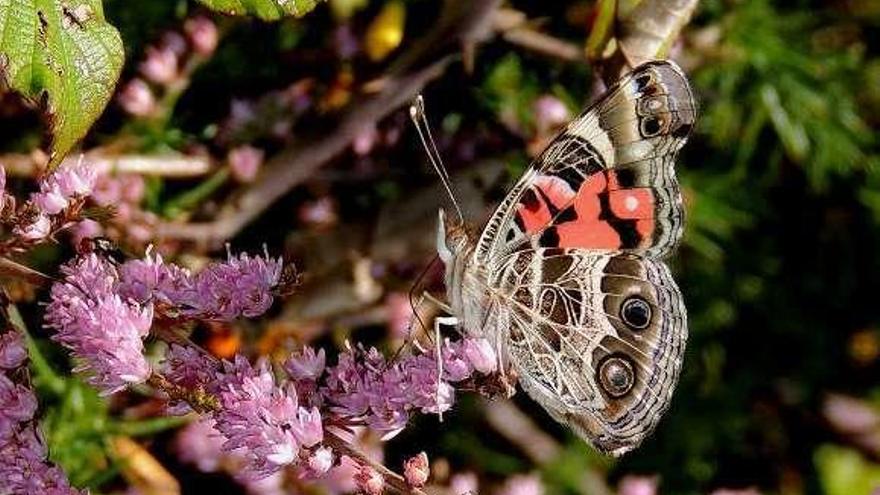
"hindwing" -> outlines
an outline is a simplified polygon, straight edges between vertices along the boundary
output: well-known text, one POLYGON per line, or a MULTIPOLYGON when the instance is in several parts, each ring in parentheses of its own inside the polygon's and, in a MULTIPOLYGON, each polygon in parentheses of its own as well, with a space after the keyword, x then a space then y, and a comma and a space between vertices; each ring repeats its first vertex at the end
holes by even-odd
POLYGON ((558 421, 569 426, 581 437, 603 452, 618 455, 635 447, 652 431, 669 404, 680 371, 687 334, 686 314, 681 294, 664 263, 633 253, 611 253, 577 249, 540 248, 520 251, 507 257, 499 267, 491 283, 497 296, 488 321, 506 331, 506 355, 524 389, 558 421))

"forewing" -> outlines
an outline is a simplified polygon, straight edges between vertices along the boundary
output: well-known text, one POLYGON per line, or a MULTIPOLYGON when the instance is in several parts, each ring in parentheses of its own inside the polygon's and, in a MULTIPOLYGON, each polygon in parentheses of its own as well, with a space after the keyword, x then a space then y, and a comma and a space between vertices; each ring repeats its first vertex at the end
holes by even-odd
POLYGON ((612 253, 575 249, 541 248, 517 252, 505 259, 492 282, 496 300, 490 321, 507 331, 506 354, 524 389, 558 421, 571 427, 577 434, 603 452, 618 455, 635 447, 652 431, 669 404, 680 370, 687 336, 686 313, 681 294, 663 261, 632 253, 620 252, 612 253))
POLYGON ((686 76, 673 62, 655 61, 641 65, 619 81, 596 103, 570 123, 548 146, 495 211, 480 239, 476 255, 479 262, 499 258, 522 249, 546 247, 581 248, 633 251, 659 257, 667 255, 680 238, 683 226, 681 196, 674 169, 676 154, 686 141, 695 121, 696 105, 686 76))

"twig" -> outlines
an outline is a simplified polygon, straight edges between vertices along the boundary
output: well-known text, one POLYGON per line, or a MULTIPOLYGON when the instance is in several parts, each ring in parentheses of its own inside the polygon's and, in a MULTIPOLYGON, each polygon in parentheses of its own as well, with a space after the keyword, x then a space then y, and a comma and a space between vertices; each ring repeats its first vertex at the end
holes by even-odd
MULTIPOLYGON (((499 433, 509 441, 515 445, 536 465, 547 465, 556 461, 562 450, 561 446, 549 435, 514 405, 509 401, 503 400, 494 402, 484 401, 484 408, 487 422, 499 433)), ((595 495, 612 495, 613 491, 607 484, 602 473, 596 469, 587 469, 582 475, 580 481, 580 493, 595 495)))
POLYGON ((355 107, 340 123, 335 130, 328 132, 327 137, 300 147, 295 146, 282 152, 267 163, 260 178, 235 201, 235 205, 223 209, 215 220, 209 223, 191 224, 172 223, 160 225, 159 236, 196 241, 213 247, 218 246, 242 229, 293 187, 308 179, 320 167, 345 150, 361 130, 380 120, 411 100, 427 83, 440 75, 451 60, 447 57, 423 69, 399 79, 387 80, 380 94, 355 107))
POLYGON ((535 52, 569 62, 586 62, 584 50, 578 45, 535 30, 529 26, 525 14, 512 9, 498 9, 492 19, 493 29, 500 33, 502 38, 507 42, 535 52))
POLYGON ((404 478, 400 475, 389 469, 380 463, 375 462, 344 439, 331 431, 327 431, 324 440, 332 449, 353 459, 362 464, 366 464, 381 474, 390 488, 397 493, 406 494, 427 495, 424 491, 408 486, 404 478))
POLYGON ((378 94, 355 103, 334 130, 327 133, 325 138, 299 146, 295 145, 281 152, 268 162, 258 180, 243 191, 234 203, 221 210, 213 221, 199 224, 163 224, 157 229, 160 236, 193 241, 213 247, 218 247, 241 230, 292 188, 311 177, 317 169, 344 151, 360 131, 374 124, 410 101, 427 83, 440 76, 453 58, 437 53, 452 41, 472 42, 481 39, 498 4, 498 0, 473 0, 469 2, 448 1, 435 29, 401 55, 390 71, 391 76, 383 80, 378 94), (425 66, 425 60, 434 61, 425 66))
MULTIPOLYGON (((206 156, 189 156, 176 154, 147 156, 135 154, 113 155, 100 149, 85 152, 85 160, 100 170, 110 170, 123 173, 133 173, 160 176, 174 178, 186 178, 202 176, 212 169, 211 159, 206 156)), ((0 155, 0 161, 10 176, 33 177, 42 172, 46 162, 45 154, 38 150, 31 154, 13 153, 0 155)), ((70 155, 77 159, 78 155, 70 155)))

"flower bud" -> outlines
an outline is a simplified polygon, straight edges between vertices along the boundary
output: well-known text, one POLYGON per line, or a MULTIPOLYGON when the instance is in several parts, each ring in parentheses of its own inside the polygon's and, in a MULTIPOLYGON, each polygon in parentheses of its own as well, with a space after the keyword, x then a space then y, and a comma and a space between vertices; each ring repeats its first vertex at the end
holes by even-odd
POLYGON ((419 488, 423 487, 429 478, 430 470, 427 454, 422 452, 417 455, 405 461, 404 466, 404 476, 408 485, 415 488, 419 488))
POLYGON ((209 18, 203 16, 199 16, 187 20, 184 25, 184 29, 187 34, 195 52, 203 56, 210 56, 215 50, 217 46, 219 38, 216 24, 209 18))
POLYGON ((308 466, 312 474, 319 476, 325 474, 333 466, 333 457, 332 450, 327 447, 320 447, 312 453, 308 460, 308 466))
POLYGON ((156 106, 156 101, 151 89, 143 80, 137 78, 128 82, 118 96, 118 100, 121 107, 128 113, 135 116, 142 117, 154 113, 156 106))
POLYGON ((229 153, 227 159, 232 173, 236 180, 245 183, 253 181, 257 175, 263 162, 264 156, 264 152, 260 149, 247 145, 232 149, 229 153))
POLYGON ((178 76, 178 56, 171 47, 164 47, 161 49, 153 47, 148 47, 146 51, 146 59, 141 63, 140 68, 141 73, 150 81, 159 84, 166 85, 174 81, 178 76))

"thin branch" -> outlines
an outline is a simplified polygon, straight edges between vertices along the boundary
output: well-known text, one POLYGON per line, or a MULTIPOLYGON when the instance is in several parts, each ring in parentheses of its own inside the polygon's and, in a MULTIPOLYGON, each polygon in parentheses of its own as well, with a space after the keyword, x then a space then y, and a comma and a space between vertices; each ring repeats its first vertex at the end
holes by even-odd
POLYGON ((586 62, 584 49, 576 44, 552 36, 538 31, 530 27, 527 17, 523 13, 513 9, 499 9, 492 18, 492 28, 498 32, 505 41, 512 44, 540 54, 559 59, 566 62, 586 62))
POLYGON ((420 489, 410 487, 402 476, 389 469, 380 463, 374 461, 347 441, 332 431, 326 431, 324 442, 334 450, 355 460, 359 463, 367 465, 374 469, 382 475, 388 485, 394 492, 403 494, 428 495, 420 489))
POLYGON ((317 169, 344 151, 362 129, 369 127, 411 100, 428 82, 438 77, 451 60, 447 57, 411 74, 398 79, 387 79, 379 96, 369 98, 346 115, 335 130, 328 132, 325 138, 299 147, 295 146, 283 151, 268 162, 258 180, 237 198, 234 205, 224 208, 213 222, 189 224, 172 223, 160 225, 159 236, 196 241, 213 247, 218 246, 241 230, 292 188, 311 177, 317 169))
MULTIPOLYGON (((484 408, 487 422, 499 433, 518 448, 536 465, 547 465, 556 461, 563 448, 556 441, 510 401, 506 400, 492 402, 484 401, 484 408)), ((605 476, 598 469, 592 468, 584 471, 580 479, 579 490, 582 494, 597 495, 613 495, 612 491, 605 481, 605 476)))
MULTIPOLYGON (((114 155, 100 148, 85 152, 84 159, 100 170, 111 170, 116 172, 152 175, 173 178, 188 178, 202 176, 212 169, 211 159, 207 156, 190 156, 177 154, 157 155, 144 155, 132 154, 114 155)), ((7 172, 10 176, 33 177, 41 173, 47 161, 44 153, 38 149, 29 154, 13 153, 0 155, 0 163, 3 163, 7 172)), ((78 154, 72 154, 70 158, 78 160, 78 154)))
POLYGON ((281 152, 268 162, 257 181, 244 189, 232 204, 223 209, 212 222, 189 224, 174 223, 159 225, 158 236, 192 241, 217 248, 255 219, 291 189, 309 178, 322 166, 345 150, 359 132, 381 120, 409 102, 427 83, 440 76, 451 61, 453 57, 437 53, 452 41, 470 42, 481 39, 498 5, 498 0, 474 0, 470 2, 448 1, 434 30, 400 56, 390 72, 390 76, 381 81, 379 94, 355 103, 334 130, 327 133, 325 138, 299 146, 295 145, 281 152))

